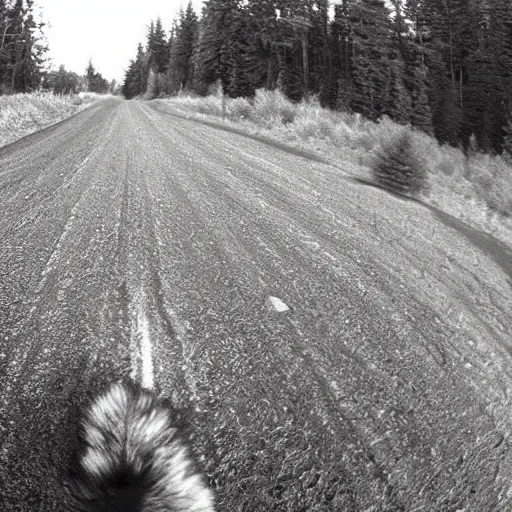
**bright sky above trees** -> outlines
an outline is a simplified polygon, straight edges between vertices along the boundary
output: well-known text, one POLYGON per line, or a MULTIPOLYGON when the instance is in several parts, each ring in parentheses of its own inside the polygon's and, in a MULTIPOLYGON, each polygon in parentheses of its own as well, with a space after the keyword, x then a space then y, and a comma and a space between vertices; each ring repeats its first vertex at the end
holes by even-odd
MULTIPOLYGON (((137 44, 146 42, 146 26, 159 15, 166 31, 170 30, 173 19, 179 11, 180 6, 186 7, 189 0, 36 0, 43 14, 43 20, 51 26, 44 27, 50 50, 48 55, 51 59, 54 67, 64 64, 68 70, 83 74, 87 66, 88 58, 92 57, 94 66, 106 79, 122 81, 125 70, 136 51, 137 44)), ((198 15, 202 5, 202 0, 192 0, 195 10, 198 15)))

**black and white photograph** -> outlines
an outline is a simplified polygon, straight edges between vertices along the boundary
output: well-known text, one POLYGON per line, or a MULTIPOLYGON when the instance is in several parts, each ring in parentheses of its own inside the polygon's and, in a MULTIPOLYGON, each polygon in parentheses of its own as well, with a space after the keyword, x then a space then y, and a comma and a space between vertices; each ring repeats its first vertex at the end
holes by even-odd
POLYGON ((0 512, 512 512, 512 0, 0 0, 0 512))

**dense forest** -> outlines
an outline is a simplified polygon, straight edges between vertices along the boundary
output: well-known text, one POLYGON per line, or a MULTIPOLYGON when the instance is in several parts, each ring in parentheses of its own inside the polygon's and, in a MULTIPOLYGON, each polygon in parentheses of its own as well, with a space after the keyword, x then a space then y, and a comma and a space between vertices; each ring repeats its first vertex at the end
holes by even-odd
POLYGON ((47 71, 46 66, 46 53, 48 49, 43 42, 43 22, 35 22, 34 0, 0 0, 0 94, 35 91, 40 88, 50 90, 56 93, 75 93, 83 90, 93 92, 104 93, 115 89, 115 83, 109 84, 95 69, 91 61, 89 62, 84 75, 80 76, 60 66, 58 70, 47 71))
POLYGON ((8 92, 26 92, 37 88, 41 81, 43 71, 44 57, 46 50, 45 46, 41 43, 41 31, 44 24, 35 20, 34 13, 34 0, 17 0, 13 2, 0 0, 0 94, 8 92))
POLYGON ((219 81, 225 94, 231 97, 252 97, 258 88, 279 89, 294 102, 316 94, 323 105, 333 109, 357 112, 375 121, 385 115, 401 123, 410 124, 435 136, 438 142, 500 154, 512 136, 512 2, 501 0, 341 0, 206 0, 199 17, 190 5, 179 13, 168 36, 159 18, 150 24, 145 47, 141 43, 126 73, 123 92, 128 99, 142 94, 151 97, 175 94, 184 89, 206 96, 211 85, 219 81))

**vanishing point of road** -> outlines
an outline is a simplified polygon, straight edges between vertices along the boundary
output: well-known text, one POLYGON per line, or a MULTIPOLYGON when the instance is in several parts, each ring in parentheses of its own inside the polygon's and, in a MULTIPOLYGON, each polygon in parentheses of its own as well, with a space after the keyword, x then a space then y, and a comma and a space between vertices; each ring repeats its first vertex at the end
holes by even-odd
POLYGON ((74 448, 80 410, 97 390, 114 380, 133 379, 169 397, 183 412, 193 447, 215 491, 219 511, 512 511, 512 453, 510 448, 512 383, 512 282, 502 266, 424 206, 352 181, 340 162, 336 164, 177 114, 165 103, 112 100, 102 101, 69 119, 0 149, 0 511, 67 511, 63 484, 74 448))

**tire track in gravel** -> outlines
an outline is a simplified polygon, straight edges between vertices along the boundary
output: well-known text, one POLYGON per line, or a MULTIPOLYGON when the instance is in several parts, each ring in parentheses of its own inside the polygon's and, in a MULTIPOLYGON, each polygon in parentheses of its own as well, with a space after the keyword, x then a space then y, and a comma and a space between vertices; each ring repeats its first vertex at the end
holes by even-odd
MULTIPOLYGON (((18 336, 7 341, 1 335, 2 350, 6 349, 6 341, 10 343, 7 379, 3 380, 0 425, 9 425, 0 436, 0 486, 3 490, 0 505, 1 510, 66 510, 61 492, 69 455, 73 449, 78 410, 90 393, 110 380, 123 375, 123 361, 128 348, 126 322, 123 312, 126 295, 122 286, 121 271, 116 255, 123 181, 117 178, 127 166, 125 146, 118 109, 106 109, 107 115, 92 119, 96 130, 105 136, 105 144, 98 149, 99 153, 87 162, 83 171, 89 179, 82 181, 81 195, 74 220, 70 223, 67 207, 74 192, 57 186, 55 204, 60 204, 65 215, 68 236, 61 238, 61 243, 41 281, 35 281, 32 290, 36 295, 35 311, 24 303, 20 323, 14 325, 18 336)), ((49 236, 43 219, 39 226, 39 233, 49 236)))
MULTIPOLYGON (((11 304, 22 304, 28 300, 27 291, 35 285, 35 280, 39 280, 44 265, 49 257, 59 229, 63 229, 63 221, 67 222, 72 208, 77 204, 84 192, 89 176, 83 172, 77 173, 71 189, 63 196, 54 192, 70 173, 69 169, 77 169, 94 147, 94 143, 101 135, 98 129, 94 132, 86 131, 85 137, 75 130, 60 131, 59 141, 62 136, 67 142, 68 134, 72 134, 71 142, 75 144, 64 157, 58 152, 52 155, 59 155, 47 161, 39 156, 31 145, 25 146, 18 153, 23 161, 27 160, 23 174, 26 184, 25 188, 29 193, 24 197, 12 202, 4 193, 0 193, 0 209, 2 221, 0 225, 0 238, 6 246, 17 248, 9 252, 9 258, 0 259, 0 272, 8 275, 7 280, 3 282, 8 289, 11 304), (16 283, 10 279, 9 275, 17 275, 16 283), (53 219, 53 225, 45 225, 48 219, 53 219), (45 195, 49 202, 40 203, 45 195), (94 133, 93 143, 87 138, 94 133), (43 191, 36 192, 43 183, 43 191), (67 209, 65 216, 61 213, 63 209, 67 209)), ((18 320, 17 315, 22 309, 10 307, 2 310, 0 318, 4 326, 18 320)), ((18 161, 13 157, 3 159, 5 147, 0 152, 0 166, 9 166, 18 161)), ((51 150, 43 143, 39 149, 51 154, 51 150)), ((15 190, 15 195, 20 193, 15 190)))
MULTIPOLYGON (((52 246, 48 257, 33 289, 33 297, 23 305, 28 310, 22 321, 18 323, 17 328, 10 331, 10 336, 16 340, 32 321, 39 302, 44 298, 42 292, 55 269, 56 263, 61 257, 61 250, 67 239, 76 229, 77 213, 83 209, 84 204, 91 203, 92 198, 96 193, 93 189, 93 184, 99 180, 99 167, 95 169, 94 164, 98 162, 100 153, 105 150, 106 141, 93 150, 82 162, 73 174, 79 171, 88 174, 89 186, 82 189, 67 218, 58 237, 52 246)), ((24 343, 13 343, 6 364, 13 373, 7 372, 6 377, 11 378, 16 375, 23 379, 23 375, 16 361, 22 361, 26 371, 32 371, 34 359, 38 357, 40 350, 38 345, 26 347, 24 343), (27 348, 31 349, 32 357, 26 352, 27 348)), ((62 191, 58 185, 53 195, 57 199, 62 191)), ((112 124, 105 138, 107 140, 112 131, 112 124)), ((41 209, 45 208, 44 203, 37 206, 41 209)))
MULTIPOLYGON (((140 146, 136 136, 130 149, 130 169, 140 169, 128 173, 125 186, 126 193, 125 208, 131 212, 124 223, 122 248, 126 258, 126 286, 128 297, 128 313, 130 320, 132 334, 131 338, 132 378, 158 390, 160 386, 158 375, 159 368, 157 363, 160 347, 164 345, 175 346, 180 344, 177 332, 181 329, 179 321, 166 303, 161 280, 161 266, 160 241, 157 236, 155 217, 153 210, 153 200, 146 173, 146 159, 145 152, 140 146)), ((184 374, 181 365, 173 365, 173 396, 178 402, 180 397, 190 395, 190 391, 184 383, 190 383, 190 378, 184 374)), ((140 128, 132 112, 128 112, 130 129, 135 134, 140 128)))

